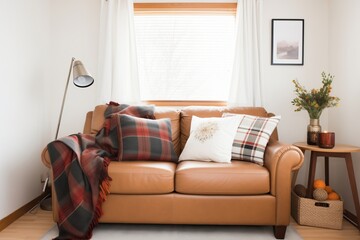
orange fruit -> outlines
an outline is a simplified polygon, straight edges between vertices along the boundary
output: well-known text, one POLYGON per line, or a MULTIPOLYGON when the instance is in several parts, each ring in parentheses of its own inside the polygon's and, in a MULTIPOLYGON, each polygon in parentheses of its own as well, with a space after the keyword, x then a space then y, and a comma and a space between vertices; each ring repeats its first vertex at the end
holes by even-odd
POLYGON ((325 189, 326 185, 324 181, 320 179, 316 179, 318 180, 315 180, 313 185, 314 189, 318 189, 319 188, 321 189, 325 189))
POLYGON ((330 186, 326 186, 325 189, 328 194, 332 192, 333 192, 333 190, 330 186))
POLYGON ((332 192, 328 194, 328 200, 340 200, 340 196, 335 192, 332 192))

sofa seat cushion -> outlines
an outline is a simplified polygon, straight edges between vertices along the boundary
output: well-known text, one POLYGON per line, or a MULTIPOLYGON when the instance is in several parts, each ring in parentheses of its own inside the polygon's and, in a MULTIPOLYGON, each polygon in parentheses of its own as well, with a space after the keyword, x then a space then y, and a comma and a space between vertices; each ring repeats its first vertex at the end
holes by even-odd
POLYGON ((239 195, 262 194, 267 194, 270 190, 270 175, 267 169, 264 167, 254 163, 232 160, 232 163, 220 163, 196 161, 184 161, 178 164, 175 177, 175 191, 180 193, 189 194, 216 195, 239 195))
POLYGON ((162 194, 174 192, 174 179, 176 164, 172 162, 137 161, 124 161, 120 162, 112 161, 109 165, 108 170, 109 176, 113 179, 110 183, 110 193, 121 194, 162 194))

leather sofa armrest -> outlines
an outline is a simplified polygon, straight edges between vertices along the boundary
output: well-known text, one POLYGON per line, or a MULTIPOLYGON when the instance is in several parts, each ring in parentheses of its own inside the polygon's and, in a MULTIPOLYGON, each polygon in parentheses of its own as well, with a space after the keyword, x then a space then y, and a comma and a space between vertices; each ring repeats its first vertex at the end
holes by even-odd
POLYGON ((277 187, 281 187, 281 182, 288 180, 284 175, 289 175, 291 181, 291 172, 297 170, 301 167, 304 160, 304 155, 300 149, 292 145, 282 143, 278 141, 270 141, 266 148, 264 159, 264 166, 269 170, 271 179, 271 194, 276 196, 277 187))
POLYGON ((46 167, 51 168, 50 158, 49 153, 47 147, 47 145, 43 150, 41 154, 41 159, 43 163, 46 167))
POLYGON ((271 195, 275 196, 276 200, 276 225, 288 225, 290 221, 291 190, 292 176, 292 171, 298 170, 301 167, 304 160, 304 156, 301 150, 294 146, 276 141, 270 141, 266 149, 265 153, 264 166, 269 170, 270 174, 270 184, 271 182, 270 191, 271 195))

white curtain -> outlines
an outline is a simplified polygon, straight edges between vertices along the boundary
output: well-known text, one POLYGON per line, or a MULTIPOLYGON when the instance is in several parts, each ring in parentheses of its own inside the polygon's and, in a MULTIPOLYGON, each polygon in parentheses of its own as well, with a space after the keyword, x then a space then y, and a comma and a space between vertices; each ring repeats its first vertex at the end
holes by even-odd
POLYGON ((140 92, 138 76, 134 26, 134 12, 132 0, 101 0, 101 14, 100 25, 99 48, 99 67, 98 72, 99 74, 97 82, 98 86, 98 99, 99 103, 104 103, 110 101, 115 101, 121 103, 127 103, 131 104, 140 102, 140 92))
POLYGON ((260 59, 260 30, 262 0, 238 0, 237 9, 236 24, 237 34, 236 32, 235 55, 229 98, 228 101, 229 105, 254 106, 262 106, 261 88, 260 59))

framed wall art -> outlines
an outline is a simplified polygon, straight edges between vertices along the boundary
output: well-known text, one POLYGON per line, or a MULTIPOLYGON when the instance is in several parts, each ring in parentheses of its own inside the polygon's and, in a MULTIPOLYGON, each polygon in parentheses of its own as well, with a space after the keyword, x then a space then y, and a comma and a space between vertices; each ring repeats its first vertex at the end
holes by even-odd
POLYGON ((304 65, 304 19, 272 19, 272 30, 271 65, 304 65))

